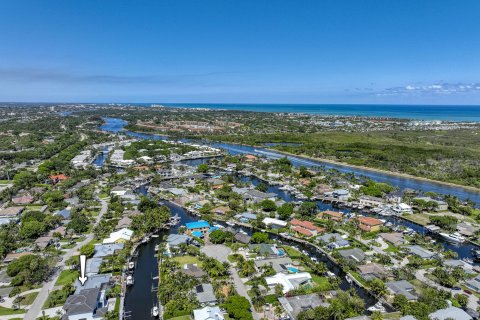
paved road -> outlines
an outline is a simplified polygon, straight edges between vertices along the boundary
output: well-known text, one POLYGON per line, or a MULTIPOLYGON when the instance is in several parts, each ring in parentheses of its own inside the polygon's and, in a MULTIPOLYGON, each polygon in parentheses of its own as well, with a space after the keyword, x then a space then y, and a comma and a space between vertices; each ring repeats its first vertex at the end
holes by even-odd
MULTIPOLYGON (((64 254, 62 261, 58 262, 56 266, 57 270, 50 280, 44 284, 34 302, 29 309, 27 313, 24 318, 26 320, 34 320, 41 315, 41 311, 47 299, 49 294, 54 288, 56 282, 61 272, 65 266, 65 261, 77 253, 82 246, 90 242, 93 238, 93 233, 86 236, 85 240, 79 243, 64 254)), ((106 212, 108 208, 108 202, 104 200, 100 200, 102 206, 98 216, 97 217, 94 225, 96 226, 106 212)))

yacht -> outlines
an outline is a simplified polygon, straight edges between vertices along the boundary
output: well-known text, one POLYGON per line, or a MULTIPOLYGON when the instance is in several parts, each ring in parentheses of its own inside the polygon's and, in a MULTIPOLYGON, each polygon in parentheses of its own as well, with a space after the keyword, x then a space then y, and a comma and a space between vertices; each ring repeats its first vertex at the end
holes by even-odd
POLYGON ((230 226, 235 226, 235 222, 231 221, 227 221, 226 224, 230 226))
POLYGON ((129 270, 133 270, 135 266, 135 263, 132 261, 131 260, 128 264, 128 268, 129 270))
POLYGON ((382 303, 379 300, 376 304, 368 308, 367 310, 371 312, 378 311, 382 313, 386 312, 386 310, 382 303))
POLYGON ((152 316, 156 318, 159 316, 159 310, 157 306, 154 306, 152 309, 152 316))
POLYGON ((456 232, 452 234, 442 233, 440 233, 440 237, 441 236, 446 240, 449 242, 462 243, 466 241, 466 239, 458 233, 456 232))
POLYGON ((134 279, 132 275, 128 275, 126 279, 126 285, 129 286, 134 284, 134 279))

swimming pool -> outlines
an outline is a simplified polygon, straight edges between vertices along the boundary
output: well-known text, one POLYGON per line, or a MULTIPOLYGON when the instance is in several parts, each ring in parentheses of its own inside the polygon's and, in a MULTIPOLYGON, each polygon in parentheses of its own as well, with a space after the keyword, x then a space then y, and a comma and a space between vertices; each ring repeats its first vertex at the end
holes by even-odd
POLYGON ((298 273, 299 271, 297 268, 293 267, 287 267, 287 269, 288 269, 290 273, 298 273))
POLYGON ((285 254, 285 253, 282 249, 278 249, 278 256, 284 256, 285 254))

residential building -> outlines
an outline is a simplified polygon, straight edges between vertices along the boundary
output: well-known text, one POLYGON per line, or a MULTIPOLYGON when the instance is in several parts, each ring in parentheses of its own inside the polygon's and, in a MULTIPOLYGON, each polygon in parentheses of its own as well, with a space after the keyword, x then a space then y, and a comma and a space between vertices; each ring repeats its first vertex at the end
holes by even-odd
POLYGON ((411 245, 409 246, 405 246, 405 247, 410 253, 418 256, 421 258, 426 259, 430 259, 437 255, 433 252, 422 247, 418 245, 411 245))
POLYGON ((460 308, 452 306, 446 307, 448 308, 438 310, 428 315, 429 319, 434 320, 469 320, 473 319, 469 314, 460 308))
POLYGON ((198 237, 203 235, 207 233, 209 230, 211 226, 210 225, 207 221, 203 220, 198 221, 186 223, 186 230, 187 234, 193 235, 198 237))
POLYGON ((208 283, 202 283, 194 288, 194 292, 196 295, 198 302, 202 305, 214 305, 217 301, 213 288, 212 284, 208 283))
POLYGON ((357 248, 355 248, 351 249, 339 250, 338 252, 342 258, 343 257, 345 259, 353 260, 357 262, 361 262, 365 260, 365 254, 361 249, 357 248))
POLYGON ((9 207, 2 209, 0 209, 0 218, 15 218, 19 216, 23 211, 24 209, 24 207, 18 206, 12 206, 14 207, 9 207))
POLYGON ((381 226, 384 224, 381 220, 371 217, 367 217, 361 216, 356 219, 359 228, 364 231, 367 232, 372 232, 379 231, 381 226))
POLYGON ((293 261, 288 257, 279 257, 275 258, 272 258, 259 260, 255 260, 254 262, 257 269, 258 270, 262 267, 267 265, 271 266, 274 270, 275 272, 280 273, 288 273, 288 267, 292 265, 293 261))
POLYGON ((110 233, 110 234, 109 238, 104 239, 103 242, 104 244, 113 243, 124 243, 130 240, 133 234, 133 231, 129 229, 125 228, 124 228, 117 231, 110 233))
POLYGON ((291 319, 297 319, 298 314, 303 311, 313 309, 320 306, 327 307, 330 305, 323 301, 318 294, 314 293, 312 294, 304 295, 289 297, 280 297, 278 300, 290 318, 291 319))
POLYGON ((306 221, 295 219, 294 219, 290 221, 290 226, 291 230, 304 236, 311 237, 311 236, 315 236, 325 231, 325 229, 318 227, 311 222, 310 221, 306 221))
POLYGON ((287 222, 278 219, 267 217, 263 219, 263 223, 267 226, 273 229, 278 229, 283 228, 287 226, 287 222))
POLYGON ((325 219, 334 221, 339 222, 343 221, 343 213, 329 210, 328 210, 321 212, 316 216, 321 219, 325 219))
POLYGON ((68 297, 63 307, 65 313, 62 317, 62 320, 87 320, 102 319, 107 311, 107 297, 105 291, 98 288, 92 288, 90 289, 83 289, 78 294, 74 294, 68 297))
POLYGON ((373 207, 377 207, 383 204, 384 202, 384 200, 382 198, 364 195, 360 197, 359 198, 359 204, 364 205, 362 206, 373 208, 373 207))
POLYGON ((415 288, 412 284, 405 280, 401 280, 397 281, 392 281, 388 282, 385 284, 391 293, 395 295, 400 294, 404 295, 409 301, 415 300, 419 297, 418 296, 415 290, 415 288))
POLYGON ((375 279, 375 278, 383 280, 384 279, 388 276, 388 272, 386 270, 383 266, 376 263, 369 263, 367 264, 358 266, 359 273, 364 280, 369 281, 375 279))
POLYGON ((224 320, 224 318, 223 313, 219 307, 215 306, 208 306, 206 307, 201 309, 197 309, 193 310, 193 319, 196 320, 224 320))
POLYGON ((284 294, 290 291, 298 288, 302 286, 310 283, 312 278, 308 272, 301 272, 297 273, 287 274, 282 273, 278 273, 273 276, 265 277, 265 280, 269 288, 272 289, 277 285, 281 285, 283 289, 281 290, 284 294))
POLYGON ((169 247, 177 247, 181 244, 188 244, 192 241, 192 237, 189 236, 184 234, 169 234, 166 240, 167 243, 169 247))
POLYGON ((398 203, 392 207, 393 212, 398 215, 407 214, 413 214, 412 207, 407 204, 403 203, 398 203))
POLYGON ((108 244, 97 244, 95 245, 93 258, 100 258, 108 256, 110 256, 123 249, 125 244, 121 243, 110 243, 108 244))

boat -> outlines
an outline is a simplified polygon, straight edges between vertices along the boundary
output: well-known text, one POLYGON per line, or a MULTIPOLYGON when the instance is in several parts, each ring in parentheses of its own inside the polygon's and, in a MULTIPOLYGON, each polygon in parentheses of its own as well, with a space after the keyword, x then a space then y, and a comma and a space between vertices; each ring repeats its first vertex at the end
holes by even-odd
POLYGON ((351 284, 352 283, 352 279, 347 275, 346 274, 345 278, 347 282, 347 283, 351 284))
POLYGON ((465 237, 462 236, 458 233, 456 232, 452 234, 443 233, 439 233, 439 235, 449 242, 460 243, 462 243, 466 241, 465 237))
POLYGON ((159 310, 157 306, 154 306, 152 309, 152 316, 155 317, 155 318, 159 316, 159 310))
POLYGON ((160 247, 160 245, 158 244, 156 245, 155 246, 155 250, 156 252, 159 251, 160 247))
POLYGON ((131 260, 128 264, 128 269, 130 270, 134 269, 135 265, 136 264, 132 261, 131 260))
POLYGON ((126 285, 129 286, 134 284, 134 279, 132 275, 128 275, 126 279, 126 285))
POLYGON ((368 311, 373 312, 377 311, 382 313, 386 312, 386 310, 382 303, 379 301, 374 305, 372 306, 367 309, 368 311))
POLYGON ((155 234, 150 237, 154 238, 158 238, 160 236, 157 234, 155 234))
POLYGON ((235 222, 231 221, 227 221, 226 224, 230 226, 235 226, 235 222))

